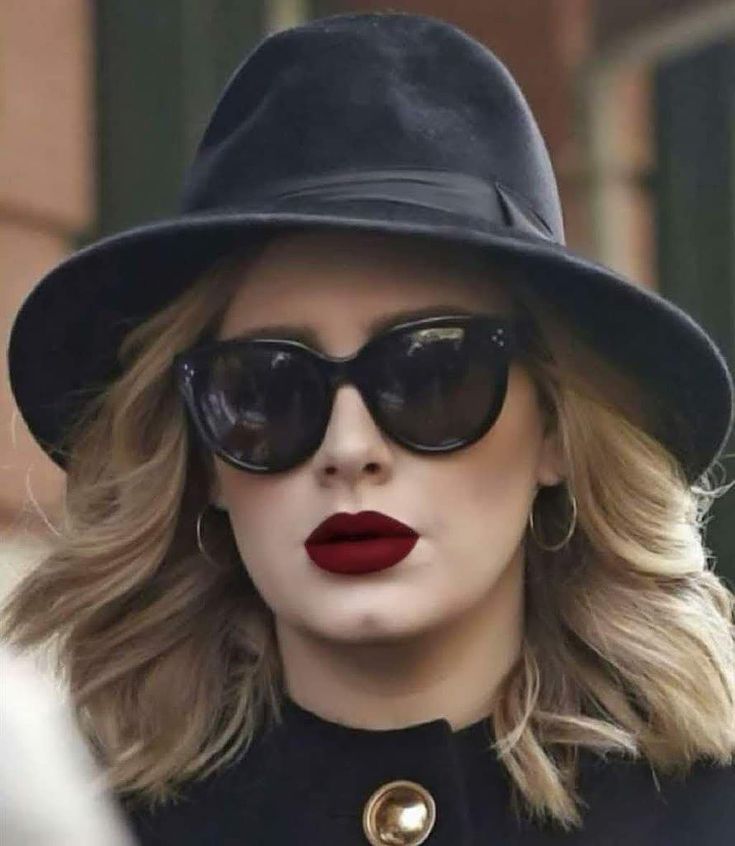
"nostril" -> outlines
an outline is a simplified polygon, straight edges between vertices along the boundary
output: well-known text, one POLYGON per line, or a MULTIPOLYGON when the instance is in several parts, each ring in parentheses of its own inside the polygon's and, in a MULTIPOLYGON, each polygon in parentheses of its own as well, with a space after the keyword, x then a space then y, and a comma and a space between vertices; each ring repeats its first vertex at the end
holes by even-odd
MULTIPOLYGON (((369 462, 364 465, 364 469, 368 474, 374 475, 379 473, 381 465, 377 462, 369 462)), ((333 464, 331 465, 325 466, 323 471, 325 475, 332 476, 338 473, 338 468, 333 464)))

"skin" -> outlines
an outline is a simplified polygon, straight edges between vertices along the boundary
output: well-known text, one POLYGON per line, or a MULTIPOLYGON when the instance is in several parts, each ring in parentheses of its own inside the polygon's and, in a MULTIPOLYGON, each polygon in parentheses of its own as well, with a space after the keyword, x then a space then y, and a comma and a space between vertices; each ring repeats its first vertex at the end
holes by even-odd
MULTIPOLYGON (((328 429, 318 451, 305 463, 281 474, 261 475, 244 472, 215 459, 211 499, 228 510, 240 555, 257 589, 274 614, 287 691, 296 702, 324 718, 350 726, 374 729, 398 728, 442 717, 456 730, 491 713, 496 686, 518 658, 523 630, 524 533, 537 486, 558 484, 562 478, 560 451, 554 432, 545 433, 536 390, 522 366, 511 365, 506 403, 494 427, 473 445, 452 453, 430 456, 413 453, 390 441, 375 425, 355 386, 342 386, 337 393, 328 429), (421 535, 410 555, 388 570, 352 578, 324 572, 309 559, 303 542, 316 526, 335 511, 379 510, 413 527, 421 535)), ((226 311, 218 335, 224 339, 269 324, 308 325, 317 333, 322 351, 341 357, 355 352, 370 336, 367 326, 373 318, 426 306, 458 307, 491 314, 509 310, 501 288, 475 263, 454 247, 381 234, 327 230, 283 233, 243 273, 243 281, 226 311)))

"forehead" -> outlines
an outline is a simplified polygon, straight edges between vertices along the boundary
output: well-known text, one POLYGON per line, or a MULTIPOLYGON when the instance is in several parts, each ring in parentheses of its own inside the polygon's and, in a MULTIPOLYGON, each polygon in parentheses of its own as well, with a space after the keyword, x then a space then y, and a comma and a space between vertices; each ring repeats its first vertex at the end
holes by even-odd
POLYGON ((275 328, 286 330, 289 326, 310 327, 312 336, 326 339, 343 335, 353 338, 365 337, 380 318, 401 317, 411 312, 431 314, 454 308, 460 311, 508 312, 511 305, 498 271, 479 252, 440 242, 378 233, 326 230, 284 233, 277 236, 252 260, 240 268, 238 284, 221 322, 219 336, 223 338, 275 328))

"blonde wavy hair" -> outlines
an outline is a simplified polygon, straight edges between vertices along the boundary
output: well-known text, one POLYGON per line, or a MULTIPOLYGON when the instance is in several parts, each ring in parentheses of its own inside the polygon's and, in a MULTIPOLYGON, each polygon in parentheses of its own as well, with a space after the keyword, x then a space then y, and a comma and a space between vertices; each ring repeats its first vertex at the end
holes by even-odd
MULTIPOLYGON (((226 513, 207 514, 205 560, 197 544, 196 519, 208 501, 211 460, 193 439, 170 372, 173 354, 190 346, 219 321, 253 253, 242 250, 219 260, 178 298, 128 335, 121 348, 122 375, 88 408, 69 436, 68 483, 58 538, 46 559, 17 586, 3 610, 2 633, 22 649, 53 644, 59 673, 68 686, 79 724, 105 769, 111 788, 153 804, 175 798, 185 781, 205 777, 243 753, 262 724, 279 719, 283 680, 271 613, 257 593, 241 562, 226 513)), ((704 517, 714 498, 728 490, 707 477, 689 486, 676 460, 649 434, 638 389, 574 335, 554 308, 518 276, 508 289, 516 310, 533 319, 537 339, 523 355, 550 425, 557 426, 566 464, 567 486, 541 490, 534 509, 536 531, 558 539, 569 519, 567 489, 576 497, 579 518, 572 538, 560 551, 548 552, 526 536, 526 630, 520 656, 499 686, 492 718, 496 751, 511 777, 514 811, 571 828, 583 825, 575 789, 579 748, 646 759, 655 770, 685 773, 699 757, 730 765, 735 755, 735 598, 714 572, 703 538, 704 517)))

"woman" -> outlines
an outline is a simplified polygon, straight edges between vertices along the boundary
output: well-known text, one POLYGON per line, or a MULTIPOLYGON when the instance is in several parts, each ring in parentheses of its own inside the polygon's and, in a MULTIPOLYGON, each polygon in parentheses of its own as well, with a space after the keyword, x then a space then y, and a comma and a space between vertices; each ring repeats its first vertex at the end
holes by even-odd
POLYGON ((728 844, 735 829, 735 673, 732 594, 710 569, 701 534, 703 517, 715 494, 710 473, 732 426, 733 387, 725 362, 706 334, 676 307, 565 249, 558 196, 546 149, 522 94, 495 56, 460 30, 435 19, 399 13, 327 17, 265 39, 235 73, 218 103, 187 178, 180 216, 111 237, 73 256, 39 283, 16 319, 9 349, 13 391, 32 433, 68 474, 66 509, 57 548, 16 593, 6 611, 6 632, 22 646, 57 638, 80 718, 143 844, 577 844, 728 844))

